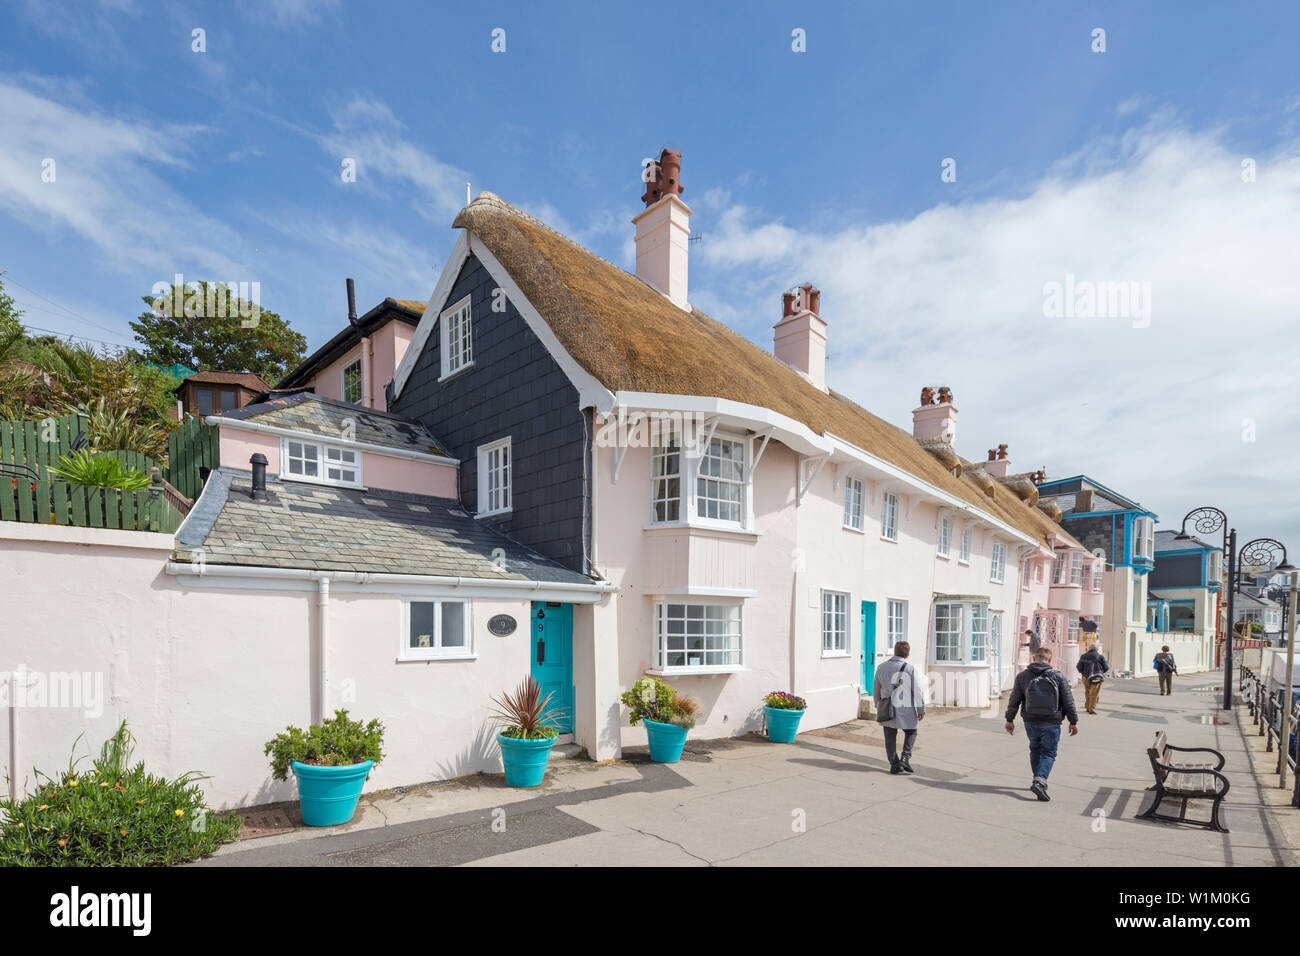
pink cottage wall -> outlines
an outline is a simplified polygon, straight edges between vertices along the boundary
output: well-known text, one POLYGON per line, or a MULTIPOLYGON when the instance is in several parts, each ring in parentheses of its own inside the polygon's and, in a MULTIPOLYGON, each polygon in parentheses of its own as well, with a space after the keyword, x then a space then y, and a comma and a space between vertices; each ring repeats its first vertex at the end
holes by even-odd
MULTIPOLYGON (((402 359, 414 333, 414 328, 403 322, 392 320, 364 340, 367 351, 362 364, 364 391, 361 404, 382 411, 386 410, 385 387, 392 379, 397 365, 402 359)), ((319 396, 339 401, 344 401, 342 389, 342 370, 362 354, 362 345, 358 344, 343 356, 320 370, 306 384, 319 396)))
MULTIPOLYGON (((362 451, 362 481, 367 487, 455 499, 458 495, 457 465, 453 464, 405 459, 370 451, 362 451)), ((252 455, 259 452, 267 457, 269 474, 282 474, 281 457, 281 437, 222 425, 219 437, 221 463, 230 467, 248 469, 252 455)))

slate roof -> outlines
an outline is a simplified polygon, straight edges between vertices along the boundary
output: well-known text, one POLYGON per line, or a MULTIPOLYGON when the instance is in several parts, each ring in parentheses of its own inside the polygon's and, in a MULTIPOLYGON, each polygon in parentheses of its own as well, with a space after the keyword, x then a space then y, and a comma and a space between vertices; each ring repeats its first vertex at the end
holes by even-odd
POLYGON ((1196 547, 1217 551, 1221 551, 1223 546, 1208 543, 1192 535, 1190 540, 1175 540, 1177 533, 1168 529, 1155 532, 1155 551, 1158 553, 1166 551, 1189 550, 1196 547))
POLYGON ((874 415, 840 393, 820 391, 769 352, 697 309, 687 314, 639 278, 601 258, 490 192, 483 192, 459 213, 452 226, 469 230, 492 252, 572 357, 611 392, 628 391, 719 397, 770 409, 801 422, 816 433, 831 432, 1001 520, 1043 545, 1051 533, 1075 545, 1074 538, 1041 510, 1025 502, 1000 482, 984 483, 970 477, 957 477, 906 431, 874 415))
POLYGON ((268 479, 266 500, 250 498, 251 473, 222 466, 210 474, 203 493, 176 539, 175 561, 193 562, 200 547, 206 564, 444 576, 523 582, 537 581, 590 586, 594 579, 561 566, 466 514, 455 500, 383 490, 360 490, 268 479), (505 570, 498 570, 498 556, 505 570))
POLYGON ((299 392, 269 399, 222 415, 227 418, 254 421, 261 424, 319 435, 326 438, 343 439, 347 422, 353 422, 352 440, 408 451, 447 456, 447 452, 428 428, 418 421, 344 402, 321 397, 309 392, 299 392))

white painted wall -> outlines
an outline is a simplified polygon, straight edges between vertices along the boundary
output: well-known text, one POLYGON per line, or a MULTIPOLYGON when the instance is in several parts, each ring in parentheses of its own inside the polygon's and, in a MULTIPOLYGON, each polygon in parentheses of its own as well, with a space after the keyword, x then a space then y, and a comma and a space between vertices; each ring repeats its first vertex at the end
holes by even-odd
MULTIPOLYGON (((30 784, 32 766, 51 773, 65 769, 75 738, 84 733, 77 752, 97 751, 125 716, 138 742, 136 754, 153 772, 170 776, 194 769, 212 777, 202 785, 212 805, 223 808, 294 798, 295 784, 272 782, 262 744, 291 723, 305 728, 312 720, 317 660, 312 639, 316 591, 233 590, 186 587, 163 571, 171 538, 147 533, 100 531, 0 522, 0 606, 6 608, 0 642, 0 674, 21 666, 41 672, 87 672, 100 675, 104 692, 102 714, 70 709, 30 708, 21 711, 20 773, 30 784)), ((402 615, 400 597, 331 590, 328 712, 345 705, 356 718, 385 720, 385 761, 370 775, 367 791, 500 768, 487 713, 489 698, 515 686, 529 671, 528 600, 476 600, 471 611, 477 661, 396 662, 402 615), (510 637, 495 637, 486 630, 487 619, 498 612, 514 615, 521 625, 510 637)), ((4 736, 5 772, 10 774, 12 755, 4 736)))

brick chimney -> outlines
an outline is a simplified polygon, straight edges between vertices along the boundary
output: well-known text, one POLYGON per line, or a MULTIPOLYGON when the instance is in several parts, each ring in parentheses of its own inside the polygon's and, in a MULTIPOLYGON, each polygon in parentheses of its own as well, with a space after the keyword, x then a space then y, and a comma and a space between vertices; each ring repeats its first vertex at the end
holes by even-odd
POLYGON ((950 445, 955 443, 955 433, 957 414, 950 389, 945 386, 936 389, 928 386, 922 389, 920 405, 913 411, 914 436, 917 440, 942 438, 950 445))
POLYGON ((1009 473, 1010 462, 1007 456, 1007 444, 999 444, 997 448, 989 450, 989 458, 984 467, 985 472, 994 477, 1003 478, 1009 473))
POLYGON ((691 310, 687 297, 688 281, 689 220, 693 211, 679 198, 684 189, 680 182, 681 154, 664 148, 659 159, 648 163, 643 173, 646 188, 642 198, 646 208, 631 221, 635 224, 636 275, 686 312, 691 310))
POLYGON ((777 358, 798 372, 812 384, 823 391, 828 391, 825 383, 827 324, 819 315, 820 292, 809 283, 783 295, 783 318, 774 326, 774 353, 777 358))

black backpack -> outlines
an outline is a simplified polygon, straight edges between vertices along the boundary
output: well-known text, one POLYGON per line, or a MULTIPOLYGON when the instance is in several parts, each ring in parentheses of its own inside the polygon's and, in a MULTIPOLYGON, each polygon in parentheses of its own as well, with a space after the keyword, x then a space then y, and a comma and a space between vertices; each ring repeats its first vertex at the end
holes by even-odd
POLYGON ((1049 720, 1055 718, 1060 708, 1060 693, 1057 683, 1050 675, 1050 671, 1046 671, 1030 679, 1027 684, 1024 697, 1024 718, 1034 720, 1049 720))

